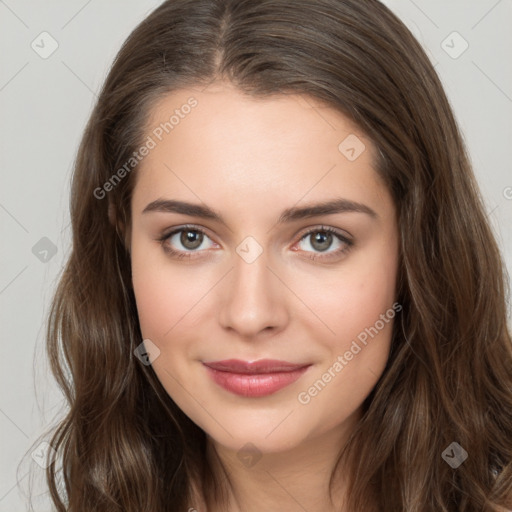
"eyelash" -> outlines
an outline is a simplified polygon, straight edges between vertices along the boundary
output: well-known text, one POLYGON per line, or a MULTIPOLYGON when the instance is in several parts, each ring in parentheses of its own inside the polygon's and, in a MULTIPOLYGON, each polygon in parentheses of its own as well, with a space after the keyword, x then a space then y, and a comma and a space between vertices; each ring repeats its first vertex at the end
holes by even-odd
MULTIPOLYGON (((339 241, 345 244, 344 248, 328 253, 324 254, 320 252, 312 253, 312 256, 306 256, 313 261, 320 260, 328 260, 335 259, 348 252, 353 247, 354 243, 335 229, 327 226, 321 226, 310 229, 300 237, 299 242, 307 238, 309 235, 320 232, 333 234, 339 241)), ((202 251, 179 251, 172 248, 165 244, 172 236, 178 233, 189 231, 200 233, 210 238, 205 231, 197 226, 191 225, 185 225, 164 234, 156 239, 161 245, 164 251, 172 257, 181 260, 195 258, 194 253, 198 253, 202 251)), ((304 251, 309 253, 311 251, 304 251)))

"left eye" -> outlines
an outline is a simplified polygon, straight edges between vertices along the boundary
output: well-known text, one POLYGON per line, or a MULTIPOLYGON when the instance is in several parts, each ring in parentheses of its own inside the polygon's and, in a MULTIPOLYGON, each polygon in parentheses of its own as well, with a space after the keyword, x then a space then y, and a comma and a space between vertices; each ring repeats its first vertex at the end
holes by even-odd
POLYGON ((309 244, 315 251, 303 251, 311 253, 307 257, 313 261, 320 260, 329 260, 341 258, 351 249, 354 244, 354 242, 335 229, 326 226, 322 226, 319 228, 312 229, 305 233, 300 240, 300 243, 308 239, 311 240, 309 244), (337 241, 339 246, 337 249, 328 252, 328 249, 331 248, 333 241, 337 241))
MULTIPOLYGON (((328 253, 330 254, 335 253, 340 253, 345 251, 353 244, 350 240, 332 228, 324 227, 320 229, 311 230, 302 236, 300 242, 309 241, 308 245, 315 251, 321 253, 325 253, 332 248, 334 249, 328 253), (334 248, 332 247, 334 242, 334 248)), ((306 250, 308 253, 307 249, 301 248, 301 250, 306 250)))

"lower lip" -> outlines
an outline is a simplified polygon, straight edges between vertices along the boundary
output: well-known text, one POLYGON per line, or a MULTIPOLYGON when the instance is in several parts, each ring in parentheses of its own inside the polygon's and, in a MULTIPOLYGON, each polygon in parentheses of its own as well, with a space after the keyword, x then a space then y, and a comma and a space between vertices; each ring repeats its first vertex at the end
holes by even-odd
POLYGON ((228 391, 241 396, 250 397, 260 397, 273 394, 291 384, 300 378, 307 370, 309 366, 292 371, 286 372, 259 374, 239 374, 216 370, 205 365, 206 369, 213 380, 219 385, 228 391))

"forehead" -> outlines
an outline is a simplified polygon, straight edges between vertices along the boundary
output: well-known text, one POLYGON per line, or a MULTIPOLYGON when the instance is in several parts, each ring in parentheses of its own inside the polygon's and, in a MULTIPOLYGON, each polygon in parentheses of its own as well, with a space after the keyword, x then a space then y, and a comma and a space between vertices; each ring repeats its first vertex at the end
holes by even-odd
POLYGON ((162 196, 184 194, 191 199, 210 199, 218 205, 226 201, 244 203, 260 197, 262 206, 274 203, 294 203, 304 198, 311 202, 317 199, 325 200, 328 193, 349 194, 353 200, 371 199, 377 202, 386 192, 374 169, 375 150, 371 142, 359 128, 340 112, 320 101, 305 95, 291 94, 255 98, 244 94, 231 85, 221 82, 204 89, 194 88, 181 89, 164 96, 152 107, 143 139, 152 141, 152 148, 142 160, 137 171, 135 193, 137 202, 153 200, 162 196))
POLYGON ((278 94, 262 97, 248 96, 227 82, 217 82, 204 89, 190 88, 177 90, 159 99, 150 111, 146 132, 154 135, 158 142, 163 142, 167 138, 172 145, 171 137, 166 137, 172 133, 176 140, 180 135, 188 136, 193 129, 197 138, 204 136, 203 141, 220 148, 226 143, 233 142, 229 155, 235 157, 237 146, 247 150, 250 146, 271 149, 286 149, 291 146, 297 153, 308 148, 302 147, 301 143, 312 135, 325 139, 325 144, 337 146, 336 141, 340 136, 353 134, 364 140, 365 136, 358 127, 345 116, 331 106, 315 98, 301 94, 278 94))

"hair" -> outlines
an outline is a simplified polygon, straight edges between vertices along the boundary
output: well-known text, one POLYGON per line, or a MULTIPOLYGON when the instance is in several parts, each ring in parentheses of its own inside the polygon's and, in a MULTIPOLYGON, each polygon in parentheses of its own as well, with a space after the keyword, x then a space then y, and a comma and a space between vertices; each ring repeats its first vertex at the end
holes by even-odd
MULTIPOLYGON (((53 432, 50 443, 60 456, 62 468, 52 463, 45 472, 51 498, 58 511, 133 512, 187 511, 193 504, 192 488, 201 486, 209 505, 226 503, 226 478, 207 464, 207 435, 176 406, 150 366, 142 365, 133 352, 142 340, 132 285, 128 239, 131 227, 130 206, 137 166, 100 199, 95 194, 143 143, 153 106, 170 92, 226 80, 245 94, 257 98, 299 93, 323 102, 352 120, 377 148, 374 167, 395 200, 400 241, 396 300, 404 307, 394 326, 387 367, 363 405, 363 416, 338 458, 352 461, 347 510, 364 511, 377 501, 382 512, 445 512, 496 511, 512 504, 512 345, 507 323, 508 279, 465 148, 464 142, 437 74, 421 46, 402 22, 376 0, 170 0, 164 2, 134 29, 115 58, 88 123, 76 157, 71 192, 72 249, 55 293, 48 320, 46 348, 52 371, 70 408, 53 432), (455 470, 443 460, 442 452, 455 441, 468 452, 468 458, 455 470)), ((334 468, 329 489, 340 476, 334 468)))

